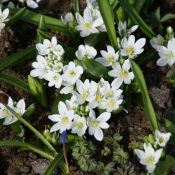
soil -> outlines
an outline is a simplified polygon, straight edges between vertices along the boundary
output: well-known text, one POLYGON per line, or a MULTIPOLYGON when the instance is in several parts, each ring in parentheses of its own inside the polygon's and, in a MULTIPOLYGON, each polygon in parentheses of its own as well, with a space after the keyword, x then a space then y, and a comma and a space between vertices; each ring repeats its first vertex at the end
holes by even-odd
MULTIPOLYGON (((17 148, 8 147, 4 147, 0 149, 0 175, 42 175, 47 168, 50 162, 31 152, 21 151, 17 148)), ((170 84, 166 82, 164 74, 156 67, 154 62, 150 62, 151 66, 144 67, 144 74, 145 74, 149 89, 149 92, 153 102, 156 110, 161 116, 163 115, 168 118, 172 121, 175 122, 175 121, 172 117, 175 113, 174 107, 175 93, 174 88, 170 84)), ((123 112, 116 121, 115 129, 119 131, 124 138, 124 142, 123 145, 128 149, 131 145, 131 143, 140 138, 140 135, 147 135, 151 133, 148 121, 144 111, 141 107, 137 106, 132 106, 131 110, 128 114, 123 112)), ((0 59, 4 58, 12 53, 22 49, 26 46, 26 43, 24 38, 16 32, 15 28, 6 27, 6 28, 2 33, 0 37, 0 59)), ((0 102, 7 102, 7 95, 11 96, 17 100, 23 98, 24 98, 27 104, 28 105, 32 103, 32 98, 21 90, 19 88, 13 87, 1 81, 0 84, 0 102)), ((66 12, 71 10, 73 6, 72 1, 53 0, 49 0, 42 3, 40 8, 47 6, 47 11, 45 10, 47 14, 62 14, 66 12)), ((47 119, 48 113, 45 109, 41 108, 31 119, 31 123, 42 133, 48 121, 47 119)), ((26 80, 28 74, 30 70, 30 61, 24 65, 20 65, 7 70, 7 72, 24 80, 26 80)), ((16 139, 15 134, 9 129, 1 125, 0 126, 0 140, 11 140, 16 139)), ((86 175, 76 167, 71 166, 71 169, 75 169, 77 175, 86 175)), ((34 33, 32 38, 28 40, 27 45, 31 45, 34 41, 35 35, 34 33)), ((83 7, 85 1, 80 1, 82 2, 81 6, 83 7)), ((30 30, 35 28, 34 26, 30 26, 30 30)), ((64 36, 59 36, 60 38, 64 38, 64 36)), ((174 5, 172 2, 170 6, 174 5)), ((175 171, 171 173, 175 173, 175 171)))

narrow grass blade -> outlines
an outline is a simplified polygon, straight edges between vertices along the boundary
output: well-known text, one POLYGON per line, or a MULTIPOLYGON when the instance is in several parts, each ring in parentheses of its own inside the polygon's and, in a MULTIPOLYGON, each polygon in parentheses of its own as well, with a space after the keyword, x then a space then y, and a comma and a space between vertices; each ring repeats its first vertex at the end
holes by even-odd
POLYGON ((9 84, 17 87, 25 91, 26 92, 31 94, 31 91, 28 84, 26 82, 15 77, 4 73, 0 73, 0 80, 5 82, 9 84))
POLYGON ((98 0, 98 2, 99 8, 105 24, 109 38, 110 41, 112 46, 116 49, 118 48, 118 45, 116 35, 114 23, 114 16, 112 8, 110 5, 110 4, 109 0, 98 0))
POLYGON ((44 143, 48 148, 49 149, 54 153, 57 154, 56 150, 54 148, 46 139, 41 133, 37 130, 27 121, 18 114, 12 109, 10 107, 4 104, 4 106, 6 106, 6 107, 17 119, 29 129, 44 143))
POLYGON ((148 93, 147 86, 145 81, 144 76, 139 66, 132 60, 131 61, 132 69, 134 73, 136 79, 138 83, 139 87, 140 88, 143 100, 145 111, 146 112, 150 122, 152 129, 154 130, 158 129, 158 125, 155 111, 154 110, 153 106, 148 93))
POLYGON ((155 36, 155 34, 152 30, 144 21, 139 15, 138 13, 133 6, 131 6, 128 2, 128 0, 119 0, 119 1, 121 5, 121 6, 125 12, 126 12, 133 22, 134 24, 138 24, 143 33, 148 37, 151 38, 155 36))
POLYGON ((7 68, 11 67, 17 64, 25 61, 35 56, 36 50, 35 52, 35 48, 31 47, 33 48, 27 48, 23 50, 16 53, 14 53, 7 57, 1 60, 0 61, 0 72, 7 68))
POLYGON ((61 151, 51 163, 50 165, 44 174, 45 175, 49 175, 53 174, 54 170, 55 170, 59 167, 63 173, 64 174, 66 174, 66 165, 63 159, 63 154, 61 151))
MULTIPOLYGON (((52 29, 55 30, 62 32, 67 32, 67 30, 65 26, 63 25, 62 21, 52 17, 47 16, 34 12, 33 12, 29 10, 25 10, 23 14, 20 17, 20 19, 28 23, 31 23, 36 25, 40 24, 39 23, 42 15, 44 17, 46 24, 46 28, 52 29)), ((17 9, 12 9, 11 12, 12 16, 15 12, 16 14, 17 9)))
POLYGON ((18 20, 20 19, 21 15, 25 12, 26 8, 24 8, 26 7, 22 8, 17 11, 16 12, 10 19, 7 23, 8 25, 12 25, 13 24, 18 20))
POLYGON ((14 140, 6 140, 4 141, 0 141, 0 147, 7 146, 19 147, 23 147, 33 151, 33 152, 37 153, 43 157, 46 158, 50 160, 54 160, 54 157, 43 151, 39 148, 30 144, 20 141, 14 140))

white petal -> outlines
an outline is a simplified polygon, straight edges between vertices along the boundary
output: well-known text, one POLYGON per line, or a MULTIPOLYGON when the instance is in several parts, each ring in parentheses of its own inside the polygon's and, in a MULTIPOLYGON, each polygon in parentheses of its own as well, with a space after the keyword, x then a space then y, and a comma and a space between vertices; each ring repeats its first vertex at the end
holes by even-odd
POLYGON ((103 137, 103 131, 99 128, 95 130, 94 136, 98 141, 102 141, 103 137))
POLYGON ((48 116, 48 117, 51 121, 56 122, 58 122, 60 117, 59 115, 55 114, 51 115, 48 116))
POLYGON ((68 111, 66 106, 61 100, 58 105, 58 108, 59 114, 63 114, 68 111))

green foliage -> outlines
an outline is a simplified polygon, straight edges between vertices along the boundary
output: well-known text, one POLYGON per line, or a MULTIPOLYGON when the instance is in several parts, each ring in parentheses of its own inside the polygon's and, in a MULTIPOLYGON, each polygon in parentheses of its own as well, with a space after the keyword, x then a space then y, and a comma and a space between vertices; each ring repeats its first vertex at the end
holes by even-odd
POLYGON ((28 75, 28 80, 29 86, 33 96, 35 97, 42 106, 47 107, 47 100, 45 90, 42 82, 36 78, 29 76, 28 75))
POLYGON ((132 165, 128 165, 129 161, 129 154, 123 150, 123 149, 120 142, 121 142, 122 138, 123 137, 116 133, 112 136, 109 135, 104 137, 104 143, 100 145, 96 145, 96 144, 90 141, 85 141, 87 140, 83 137, 84 138, 79 138, 75 143, 72 148, 72 155, 81 169, 82 170, 86 172, 98 173, 100 175, 110 175, 110 174, 115 172, 119 173, 119 171, 121 175, 134 175, 134 169, 132 165), (104 161, 108 159, 108 162, 104 161), (103 160, 104 162, 100 161, 103 160))
POLYGON ((148 37, 151 38, 154 36, 155 36, 155 34, 152 30, 144 21, 139 15, 138 13, 133 6, 129 4, 127 0, 121 0, 119 1, 121 5, 121 6, 125 12, 126 12, 133 22, 134 24, 138 24, 143 33, 148 37))
POLYGON ((154 130, 158 129, 158 125, 156 115, 151 101, 149 96, 146 84, 143 73, 142 72, 138 65, 132 60, 131 61, 132 69, 136 78, 137 81, 141 90, 141 92, 143 99, 144 107, 147 114, 153 130, 154 130))
POLYGON ((114 16, 113 11, 109 2, 109 0, 98 0, 98 2, 99 8, 105 24, 109 38, 110 41, 112 46, 116 49, 118 48, 118 45, 116 35, 114 23, 114 16))

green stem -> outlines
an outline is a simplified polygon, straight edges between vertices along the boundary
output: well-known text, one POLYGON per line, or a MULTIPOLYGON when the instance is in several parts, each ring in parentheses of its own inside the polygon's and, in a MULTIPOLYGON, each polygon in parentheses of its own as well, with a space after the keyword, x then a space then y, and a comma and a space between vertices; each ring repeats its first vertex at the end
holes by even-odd
POLYGON ((63 144, 63 152, 64 158, 66 165, 66 171, 67 175, 70 173, 69 169, 69 165, 67 157, 66 148, 65 144, 63 144))
POLYGON ((28 128, 43 142, 50 150, 54 152, 55 156, 57 154, 56 150, 54 148, 45 138, 41 133, 37 130, 29 123, 23 118, 12 109, 8 106, 4 104, 4 107, 5 105, 7 109, 14 115, 15 115, 16 118, 28 128))
POLYGON ((80 11, 79 6, 79 0, 74 0, 74 11, 75 13, 80 11))

